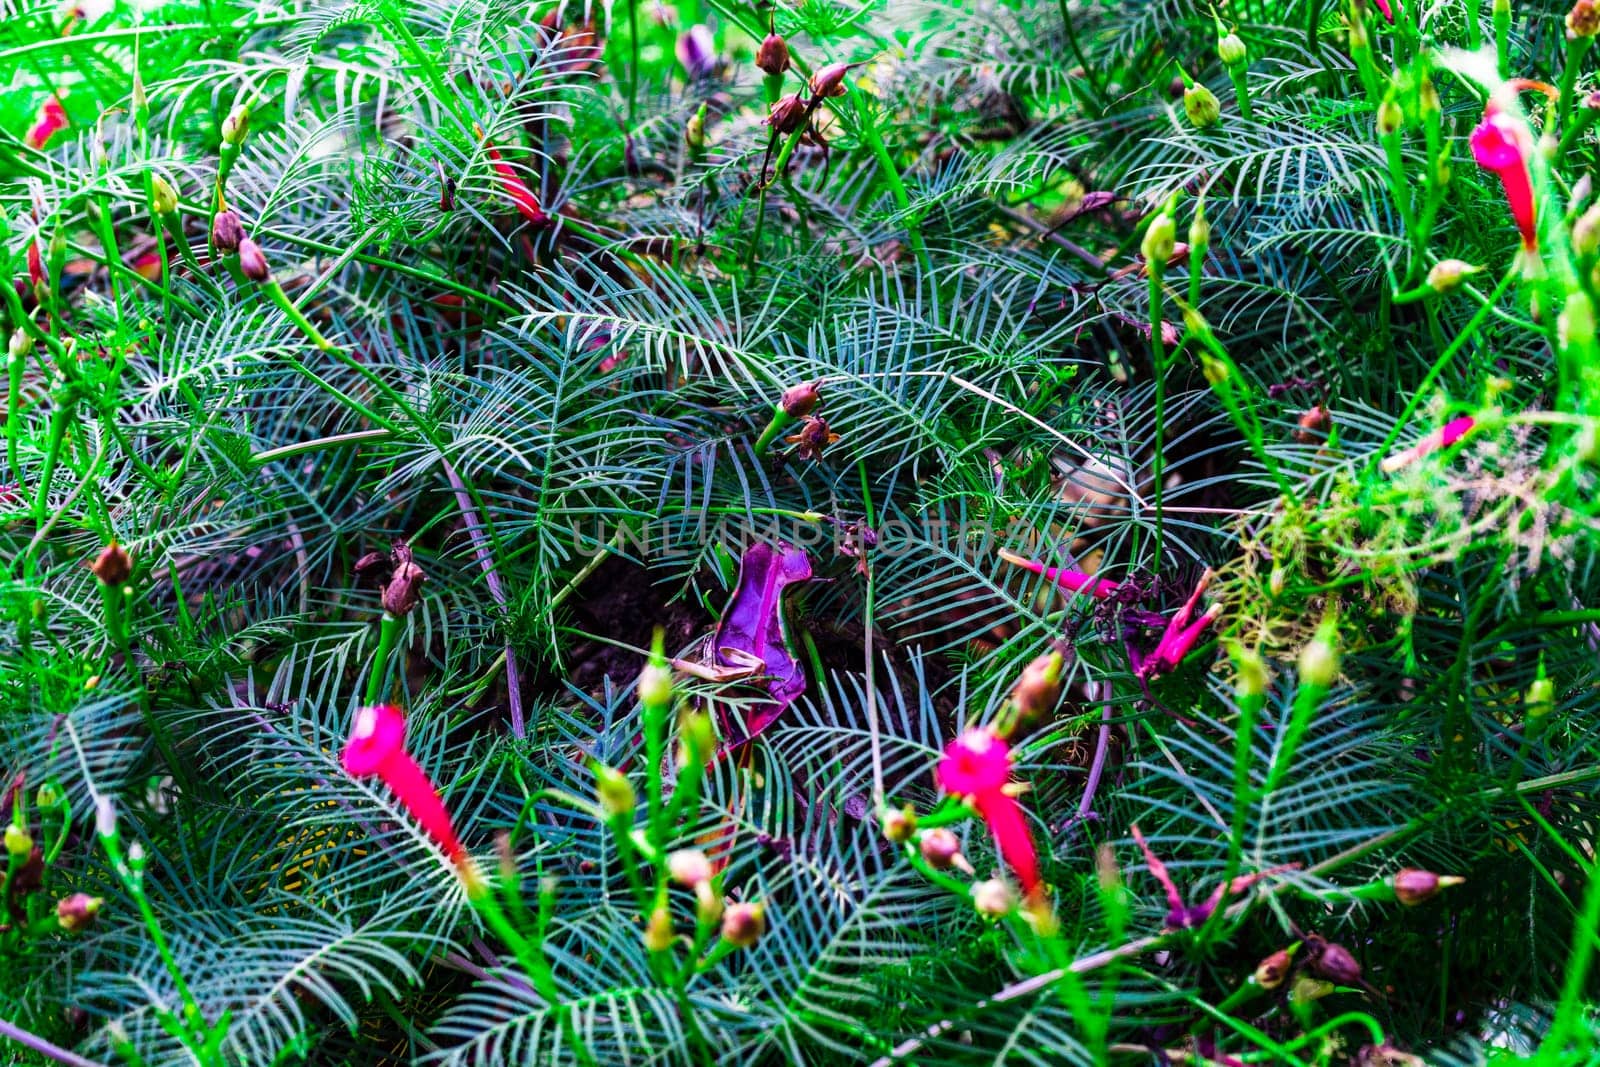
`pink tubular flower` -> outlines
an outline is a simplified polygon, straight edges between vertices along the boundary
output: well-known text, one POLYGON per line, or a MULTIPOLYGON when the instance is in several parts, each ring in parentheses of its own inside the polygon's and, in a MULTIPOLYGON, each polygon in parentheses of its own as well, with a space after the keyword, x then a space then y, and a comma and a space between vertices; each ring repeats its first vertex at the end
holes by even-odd
POLYGON ((968 798, 989 828, 1001 855, 1015 872, 1028 897, 1037 898, 1043 893, 1037 855, 1025 818, 1017 801, 1007 790, 1012 766, 1009 746, 986 729, 968 729, 948 745, 936 773, 940 787, 947 793, 968 798))
POLYGON ((1221 613, 1222 605, 1215 605, 1197 617, 1193 613, 1213 576, 1207 569, 1183 606, 1168 620, 1154 649, 1147 654, 1133 656, 1136 677, 1146 680, 1175 670, 1199 641, 1204 632, 1221 613))
POLYGON ((63 106, 57 98, 52 96, 40 108, 34 123, 27 133, 24 139, 27 146, 34 149, 42 149, 53 135, 68 125, 68 120, 63 106))
MULTIPOLYGON (((503 188, 515 205, 520 214, 533 226, 540 227, 548 225, 549 217, 544 211, 536 195, 510 163, 505 162, 500 152, 494 146, 487 146, 486 152, 503 188)), ((481 127, 474 126, 480 139, 485 136, 481 127)))
POLYGON ((1381 462, 1381 469, 1388 474, 1396 471, 1431 453, 1451 446, 1465 438, 1478 424, 1475 416, 1460 416, 1448 422, 1441 428, 1426 435, 1414 445, 1388 457, 1381 462))
POLYGON ((341 764, 353 778, 379 777, 394 793, 402 805, 440 846, 448 859, 460 867, 470 858, 456 835, 449 814, 435 786, 405 748, 405 717, 401 709, 391 704, 362 707, 356 714, 349 739, 341 754, 341 764))
POLYGON ((1387 0, 1374 0, 1374 2, 1388 23, 1394 25, 1394 20, 1392 10, 1387 0))
POLYGON ((1098 579, 1080 570, 1047 566, 1041 562, 1027 559, 1002 549, 999 553, 1000 557, 1010 563, 1024 568, 1042 576, 1068 591, 1082 593, 1100 599, 1105 599, 1115 594, 1119 587, 1117 583, 1102 579, 1098 579))
POLYGON ((1525 251, 1531 251, 1537 247, 1536 213, 1529 162, 1533 149, 1532 135, 1524 121, 1502 110, 1492 99, 1486 107, 1483 121, 1473 131, 1469 140, 1476 163, 1499 176, 1525 251))

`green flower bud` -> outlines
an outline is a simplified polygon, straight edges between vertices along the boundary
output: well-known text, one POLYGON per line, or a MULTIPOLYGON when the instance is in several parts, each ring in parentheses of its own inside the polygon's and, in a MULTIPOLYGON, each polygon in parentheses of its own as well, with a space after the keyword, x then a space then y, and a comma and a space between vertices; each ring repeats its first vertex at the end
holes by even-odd
POLYGON ((224 143, 233 147, 238 147, 243 141, 248 131, 249 121, 249 109, 242 104, 234 108, 224 120, 221 126, 221 138, 224 143))
POLYGON ((671 947, 675 938, 675 934, 671 914, 665 906, 658 906, 650 915, 644 934, 644 946, 652 953, 665 951, 671 947))
POLYGON ((177 210, 179 202, 178 194, 172 185, 159 175, 152 177, 152 193, 151 202, 154 212, 158 215, 163 216, 171 214, 177 210))
POLYGON ((684 133, 685 143, 692 153, 698 153, 703 151, 706 145, 706 137, 705 126, 707 114, 707 107, 703 102, 700 107, 690 118, 686 124, 684 133))
POLYGON ((1339 669, 1339 652, 1337 644, 1337 623, 1330 617, 1322 622, 1311 640, 1302 651, 1299 661, 1300 684, 1322 690, 1330 688, 1338 677, 1339 669))
POLYGON ((11 360, 20 360, 33 350, 33 341, 25 330, 18 328, 10 335, 8 343, 8 354, 11 360))
POLYGON ((1385 96, 1378 108, 1376 126, 1379 137, 1385 138, 1395 135, 1404 127, 1405 117, 1403 109, 1392 92, 1385 96))
POLYGON ((1430 270, 1427 279, 1428 286, 1436 292, 1443 293, 1454 290, 1470 275, 1480 272, 1483 268, 1458 259, 1447 259, 1441 261, 1430 270))
POLYGON ((595 766, 597 796, 602 809, 608 817, 614 818, 631 815, 637 803, 637 794, 629 779, 619 771, 597 762, 595 766))
POLYGON ((1600 203, 1596 203, 1584 212, 1573 224, 1571 235, 1571 243, 1573 251, 1578 256, 1587 258, 1595 255, 1600 249, 1600 203))
POLYGON ((1269 670, 1264 659, 1256 650, 1239 647, 1234 652, 1233 657, 1237 674, 1236 688, 1240 698, 1260 698, 1266 695, 1270 687, 1271 678, 1269 670))
POLYGON ((36 792, 35 803, 42 810, 51 810, 62 804, 65 799, 58 786, 54 782, 48 781, 40 785, 36 792))
POLYGON ((13 856, 26 856, 32 851, 34 843, 30 834, 22 827, 14 823, 7 827, 4 834, 4 843, 6 851, 13 856))
POLYGON ((1152 271, 1162 270, 1175 251, 1175 224, 1172 216, 1163 210, 1151 218, 1141 245, 1141 253, 1152 271))
POLYGON ((1237 34, 1230 32, 1219 39, 1217 46, 1217 53, 1223 64, 1231 70, 1237 68, 1245 66, 1248 62, 1248 50, 1246 44, 1237 34))

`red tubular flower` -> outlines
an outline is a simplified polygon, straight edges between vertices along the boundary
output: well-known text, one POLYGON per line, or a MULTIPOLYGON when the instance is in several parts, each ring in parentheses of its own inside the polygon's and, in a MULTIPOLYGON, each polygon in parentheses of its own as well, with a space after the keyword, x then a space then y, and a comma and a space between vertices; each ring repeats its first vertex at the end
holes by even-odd
MULTIPOLYGON (((491 145, 485 148, 494 170, 500 179, 502 187, 512 200, 520 214, 533 226, 540 227, 547 225, 549 220, 537 197, 511 164, 505 162, 500 152, 491 145)), ((474 126, 480 138, 485 137, 481 127, 474 126)))
POLYGON ((1000 854, 1015 872, 1029 898, 1038 898, 1042 891, 1037 855, 1026 820, 1016 799, 1007 791, 1012 765, 1009 746, 988 730, 970 728, 948 745, 936 773, 940 788, 950 794, 969 798, 993 836, 1000 854))
POLYGON ((1387 0, 1374 0, 1374 2, 1388 23, 1394 25, 1394 19, 1391 8, 1387 0))
POLYGON ((468 855, 456 835, 449 814, 434 784, 405 749, 405 720, 403 710, 393 705, 364 706, 357 712, 348 741, 341 754, 341 764, 353 778, 379 777, 394 793, 402 805, 440 846, 448 859, 459 866, 468 860, 468 855))
POLYGON ((1041 575, 1059 586, 1072 592, 1082 593, 1096 598, 1105 599, 1115 594, 1119 587, 1117 583, 1096 578, 1080 570, 1047 566, 1041 562, 1027 559, 1001 549, 999 555, 1008 562, 1041 575))
POLYGON ((27 147, 41 150, 53 135, 68 125, 68 120, 63 106, 58 99, 52 96, 39 109, 34 124, 27 133, 24 139, 27 147))
POLYGON ((26 256, 30 281, 36 286, 44 284, 47 280, 47 275, 44 267, 39 243, 35 240, 29 243, 26 256))
POLYGON ((1484 119, 1471 135, 1470 144, 1476 162, 1485 169, 1494 172, 1500 179, 1525 250, 1532 251, 1537 247, 1536 214, 1531 175, 1528 161, 1533 151, 1532 134, 1522 120, 1505 112, 1491 99, 1485 110, 1484 119))

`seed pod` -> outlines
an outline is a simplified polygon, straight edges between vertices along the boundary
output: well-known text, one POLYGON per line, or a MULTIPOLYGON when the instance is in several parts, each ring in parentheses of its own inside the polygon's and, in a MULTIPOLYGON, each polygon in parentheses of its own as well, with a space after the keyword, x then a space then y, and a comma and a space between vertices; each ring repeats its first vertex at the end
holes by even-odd
POLYGON ((1350 952, 1342 946, 1328 941, 1322 945, 1321 949, 1314 958, 1312 968, 1318 975, 1330 981, 1344 985, 1358 985, 1361 981, 1361 967, 1350 952))
POLYGON ((971 893, 974 905, 980 914, 988 918, 999 918, 1011 912, 1015 905, 1015 897, 1005 882, 996 877, 973 884, 971 893))
POLYGON ((249 125, 249 109, 243 105, 239 105, 232 110, 224 120, 221 126, 221 138, 224 143, 235 148, 239 146, 245 138, 249 125))
POLYGON ((397 618, 403 618, 411 612, 420 600, 420 588, 428 577, 422 568, 414 562, 412 551, 406 541, 397 541, 392 545, 391 554, 393 570, 384 588, 380 600, 385 612, 397 618))
POLYGON ((84 929, 93 922, 104 902, 101 898, 78 892, 60 900, 57 906, 58 925, 65 931, 74 932, 84 929))
POLYGON ((240 242, 238 252, 240 270, 249 280, 259 283, 267 281, 270 276, 270 271, 263 252, 253 239, 245 236, 240 242))
POLYGON ((1293 949, 1280 949, 1261 960, 1254 972, 1254 979, 1261 988, 1269 990, 1278 988, 1286 978, 1292 963, 1293 949))
POLYGON ((158 174, 152 177, 152 188, 151 203, 155 214, 163 216, 171 214, 177 210, 179 202, 178 194, 171 184, 158 174))
POLYGON ((814 98, 819 99, 844 96, 846 90, 844 80, 852 64, 842 63, 834 63, 815 71, 809 82, 809 88, 814 98))
POLYGON ((764 905, 759 902, 737 902, 727 906, 722 919, 721 937, 739 949, 753 946, 766 932, 766 919, 764 905))
POLYGON ((687 888, 695 888, 710 881, 712 874, 711 864, 704 852, 695 849, 673 851, 668 857, 668 872, 674 881, 687 888))
POLYGON ((960 839, 950 830, 944 827, 938 827, 923 832, 920 837, 919 845, 921 854, 925 862, 936 870, 945 870, 958 865, 961 857, 960 839))
MULTIPOLYGON (((1483 268, 1458 259, 1447 259, 1440 262, 1430 269, 1427 279, 1428 286, 1436 292, 1443 293, 1454 290, 1470 275, 1480 272, 1483 268)), ((1574 232, 1576 244, 1576 226, 1574 232)))
POLYGON ((131 559, 126 551, 114 541, 101 551, 91 565, 91 570, 100 581, 110 587, 117 588, 127 583, 131 576, 131 559))
MULTIPOLYGON (((809 382, 792 386, 785 390, 781 396, 779 406, 790 419, 802 419, 814 410, 820 399, 819 382, 809 382)), ((799 100, 797 96, 792 98, 799 100)))
POLYGON ((1441 876, 1429 871, 1404 867, 1393 876, 1392 887, 1398 902, 1406 906, 1415 906, 1432 898, 1445 888, 1462 883, 1464 879, 1458 876, 1441 876))
POLYGON ((1184 89, 1183 100, 1185 112, 1191 124, 1198 129, 1203 129, 1218 123, 1221 113, 1220 104, 1214 93, 1202 83, 1197 82, 1184 89))
POLYGON ((782 98, 773 106, 764 122, 780 135, 789 135, 800 129, 806 120, 807 106, 802 97, 797 93, 782 98))
POLYGON ((788 70, 790 65, 790 54, 785 39, 773 30, 765 37, 758 48, 755 59, 756 66, 769 76, 778 76, 788 70))
POLYGON ((879 815, 885 838, 896 844, 906 843, 914 835, 917 821, 914 808, 909 804, 900 809, 886 809, 879 815))

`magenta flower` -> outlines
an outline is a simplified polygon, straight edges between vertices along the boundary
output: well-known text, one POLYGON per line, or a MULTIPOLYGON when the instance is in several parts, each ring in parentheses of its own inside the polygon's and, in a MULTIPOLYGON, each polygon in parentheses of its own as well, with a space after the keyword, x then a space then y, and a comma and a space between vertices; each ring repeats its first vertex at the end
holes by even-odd
POLYGON ((1135 674, 1143 681, 1175 670, 1199 641, 1204 632, 1222 612, 1222 605, 1214 605, 1196 618, 1194 612, 1212 577, 1211 572, 1207 569, 1183 606, 1168 620, 1154 649, 1147 653, 1131 652, 1135 674))
POLYGON ((1524 121, 1502 110, 1492 99, 1485 109, 1484 120, 1471 132, 1470 143, 1474 157, 1479 166, 1494 173, 1499 177, 1525 250, 1531 251, 1537 247, 1536 212, 1529 162, 1533 149, 1532 135, 1524 121))
POLYGON ((1441 428, 1426 435, 1414 445, 1388 457, 1381 463, 1381 469, 1388 474, 1396 471, 1433 452, 1441 450, 1459 442, 1478 426, 1475 416, 1460 416, 1448 422, 1441 428))
MULTIPOLYGON (((510 198, 520 214, 533 226, 541 227, 549 224, 549 217, 544 211, 537 197, 513 166, 504 160, 498 149, 491 145, 486 147, 486 153, 503 189, 510 198)), ((480 139, 487 139, 482 129, 475 124, 474 128, 480 139)))
POLYGON ((1394 25, 1394 19, 1391 8, 1387 0, 1374 0, 1374 2, 1388 23, 1394 25))
POLYGON ((1300 867, 1297 862, 1250 874, 1238 876, 1217 886, 1205 901, 1192 906, 1185 902, 1164 864, 1150 849, 1137 825, 1133 823, 1130 827, 1131 835, 1144 855, 1151 874, 1163 888, 1169 908, 1164 921, 1169 928, 1184 929, 1200 926, 1211 916, 1226 896, 1241 894, 1256 882, 1269 876, 1300 867))
POLYGON ((1041 575, 1064 589, 1102 599, 1108 598, 1115 594, 1119 587, 1117 583, 1096 578, 1080 570, 1047 566, 1041 562, 1027 559, 1003 549, 998 554, 1006 561, 1041 575))
POLYGON ((461 866, 470 859, 455 833, 450 816, 434 784, 405 748, 405 718, 402 710, 392 704, 362 707, 355 716, 350 736, 340 758, 345 771, 357 779, 377 776, 392 790, 401 804, 436 842, 451 862, 461 866))
POLYGON ((1009 746, 987 729, 968 729, 948 745, 935 773, 941 789, 947 793, 967 798, 987 825, 1003 858, 1014 870, 1028 898, 1037 898, 1043 893, 1037 855, 1026 820, 1016 799, 1007 788, 1011 778, 1012 762, 1009 746))

